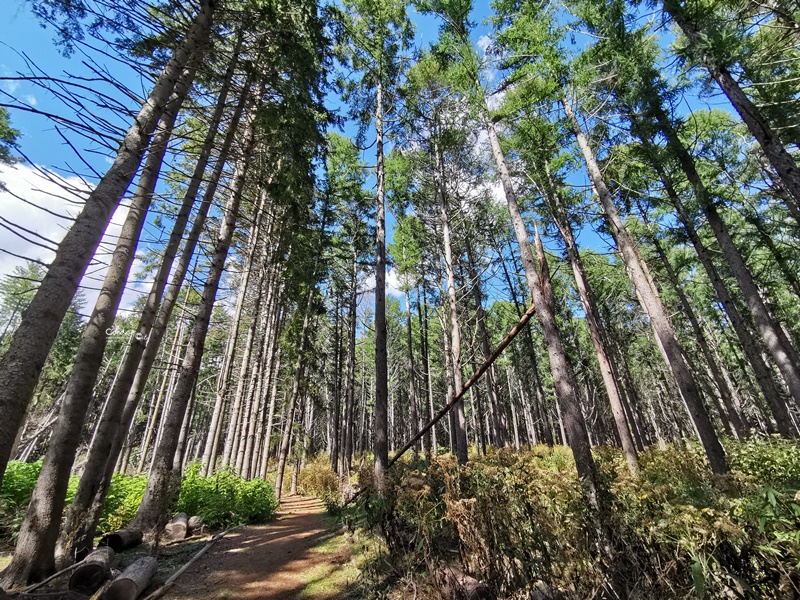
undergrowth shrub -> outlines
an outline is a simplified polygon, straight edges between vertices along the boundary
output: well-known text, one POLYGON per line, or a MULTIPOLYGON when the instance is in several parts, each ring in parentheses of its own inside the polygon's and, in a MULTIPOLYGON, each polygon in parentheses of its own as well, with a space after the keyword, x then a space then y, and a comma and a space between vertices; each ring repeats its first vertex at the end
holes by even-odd
MULTIPOLYGON (((274 515, 278 505, 272 485, 262 480, 247 481, 228 470, 221 471, 208 478, 200 478, 198 465, 193 465, 186 471, 178 503, 178 510, 202 517, 204 522, 211 527, 220 527, 243 523, 264 523, 274 515)), ((0 494, 0 538, 15 542, 41 467, 41 461, 34 463, 12 461, 8 464, 0 494)), ((145 475, 130 476, 114 473, 98 528, 100 534, 124 528, 133 520, 144 495, 147 479, 145 475)), ((80 477, 71 477, 66 498, 67 506, 72 502, 80 477)))
POLYGON ((199 477, 200 464, 189 466, 184 475, 177 507, 178 511, 201 517, 204 523, 212 527, 221 527, 244 523, 262 523, 270 519, 277 509, 278 505, 273 485, 261 480, 246 480, 236 475, 232 469, 221 469, 208 478, 199 477))
POLYGON ((302 494, 314 496, 325 502, 329 509, 337 505, 340 499, 339 484, 339 476, 332 470, 330 459, 326 454, 320 453, 306 463, 305 467, 301 469, 298 479, 298 489, 302 494))
POLYGON ((102 533, 106 533, 124 528, 134 519, 143 498, 147 484, 147 479, 145 475, 130 476, 119 473, 114 473, 105 502, 103 513, 98 525, 98 530, 102 533))
POLYGON ((27 463, 13 460, 8 463, 4 476, 0 493, 0 537, 16 542, 16 538, 35 484, 42 466, 42 462, 27 463))
POLYGON ((596 450, 600 486, 600 514, 590 510, 568 449, 539 447, 523 454, 500 449, 460 467, 451 456, 436 457, 427 469, 398 463, 389 473, 383 498, 367 497, 349 515, 381 529, 393 559, 414 561, 421 572, 458 556, 466 572, 492 585, 502 598, 521 597, 542 581, 568 598, 605 597, 609 581, 626 588, 630 598, 798 598, 800 557, 800 444, 777 440, 726 441, 733 472, 724 478, 712 474, 698 445, 663 450, 651 449, 641 454, 641 478, 632 479, 620 451, 609 449, 596 450), (604 539, 598 541, 597 531, 604 531, 604 539))

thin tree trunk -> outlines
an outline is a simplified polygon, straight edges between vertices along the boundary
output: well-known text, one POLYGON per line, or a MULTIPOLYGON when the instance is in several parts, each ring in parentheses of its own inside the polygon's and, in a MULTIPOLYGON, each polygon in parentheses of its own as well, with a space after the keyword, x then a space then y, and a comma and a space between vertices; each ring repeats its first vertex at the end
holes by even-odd
MULTIPOLYGON (((704 184, 697 171, 694 160, 679 138, 677 132, 667 117, 661 104, 660 98, 653 98, 651 93, 649 101, 662 131, 667 139, 668 147, 675 155, 694 191, 701 209, 718 243, 724 257, 739 285, 742 295, 765 344, 780 372, 793 399, 800 407, 800 360, 794 347, 763 301, 749 268, 744 259, 731 238, 727 225, 719 214, 704 184)), ((800 193, 800 174, 793 170, 798 177, 798 190, 800 193)))
MULTIPOLYGON (((150 371, 160 349, 160 345, 200 235, 243 109, 246 96, 244 92, 239 104, 234 112, 228 133, 219 154, 218 163, 211 177, 191 230, 185 241, 183 254, 175 270, 169 289, 161 303, 161 297, 205 171, 215 137, 209 133, 205 140, 191 180, 165 249, 164 256, 147 299, 125 367, 112 392, 105 422, 101 423, 97 441, 90 450, 86 468, 67 517, 61 553, 64 557, 74 554, 74 544, 90 545, 99 519, 117 459, 145 387, 150 371), (124 401, 124 408, 117 407, 124 401)), ((224 110, 232 71, 230 68, 225 83, 221 91, 212 121, 215 131, 224 110)))
POLYGON ((776 420, 779 432, 787 437, 794 435, 790 416, 782 397, 781 389, 770 368, 764 360, 750 329, 739 310, 727 286, 714 265, 708 249, 700 238, 689 214, 676 192, 671 179, 659 164, 654 166, 661 179, 668 197, 676 210, 678 218, 687 234, 710 281, 715 293, 736 333, 743 351, 754 373, 756 381, 776 420))
MULTIPOLYGON (((472 282, 472 292, 476 310, 476 318, 481 350, 485 361, 492 353, 486 322, 486 314, 483 308, 483 297, 471 242, 468 235, 465 240, 469 277, 472 282)), ((503 447, 506 443, 507 432, 500 418, 499 401, 498 397, 495 367, 493 363, 486 373, 486 385, 490 411, 492 418, 492 441, 496 447, 503 447)))
POLYGON ((590 502, 597 503, 596 471, 585 423, 577 396, 575 383, 560 338, 555 317, 555 307, 546 263, 542 254, 537 266, 517 199, 515 188, 506 164, 498 136, 493 122, 486 117, 485 124, 511 216, 513 227, 522 258, 524 270, 548 352, 558 403, 564 418, 579 477, 589 486, 590 502))
POLYGON ((685 8, 680 6, 678 0, 663 0, 664 9, 670 14, 689 42, 698 52, 698 58, 729 100, 753 136, 759 144, 770 163, 777 173, 785 187, 791 195, 795 210, 800 206, 800 173, 794 160, 777 134, 757 107, 749 98, 724 64, 720 64, 710 53, 703 49, 707 44, 703 38, 703 33, 699 31, 685 8))
POLYGON ((388 462, 388 386, 387 339, 385 285, 386 281, 386 254, 384 158, 383 121, 383 84, 379 81, 377 86, 375 119, 376 135, 376 168, 377 190, 376 233, 375 316, 374 320, 375 332, 375 388, 373 445, 374 455, 374 484, 380 494, 383 488, 388 462))
POLYGON ((128 278, 139 238, 152 198, 166 149, 179 108, 187 94, 194 76, 194 69, 190 68, 182 75, 165 113, 165 119, 155 137, 119 237, 92 314, 81 338, 60 410, 36 484, 17 541, 15 556, 5 576, 8 580, 25 581, 47 575, 55 569, 55 552, 69 479, 109 336, 128 278))
POLYGON ((544 189, 543 196, 550 206, 553 217, 566 246, 567 255, 572 268, 577 290, 583 306, 586 320, 590 333, 603 383, 608 397, 621 446, 631 473, 634 477, 638 474, 638 455, 626 418, 616 379, 615 379, 606 348, 607 343, 594 297, 588 281, 563 200, 556 189, 549 170, 545 164, 544 189))
POLYGON ((589 143, 579 124, 569 101, 564 97, 562 103, 585 160, 588 172, 621 254, 629 276, 633 283, 643 307, 647 313, 659 347, 679 389, 706 453, 712 470, 719 474, 727 473, 729 469, 725 453, 701 400, 699 390, 683 357, 682 350, 669 321, 660 298, 643 266, 640 256, 630 233, 623 224, 615 207, 589 143))
MULTIPOLYGON (((427 312, 427 304, 424 289, 417 287, 417 294, 418 301, 417 306, 417 310, 420 327, 420 349, 422 368, 422 378, 425 383, 426 391, 426 395, 423 401, 425 423, 430 421, 433 408, 433 399, 431 385, 429 362, 427 336, 427 321, 426 317, 423 313, 423 307, 426 314, 427 312)), ((423 448, 425 453, 426 459, 430 460, 433 452, 434 457, 437 452, 436 435, 435 426, 423 436, 423 448)))
POLYGON ((296 361, 294 366, 292 387, 285 417, 283 435, 279 452, 275 488, 276 498, 280 501, 285 468, 289 453, 295 412, 306 362, 305 355, 309 335, 308 331, 310 325, 314 291, 310 288, 307 293, 306 305, 296 361))
POLYGON ((212 256, 211 263, 204 286, 202 299, 191 332, 188 346, 180 368, 179 376, 171 400, 171 406, 162 423, 162 438, 155 451, 155 463, 150 475, 143 499, 132 525, 146 531, 154 531, 159 527, 179 489, 179 482, 174 478, 172 468, 176 449, 178 433, 190 395, 195 383, 209 326, 217 291, 235 229, 247 171, 254 142, 255 115, 250 115, 243 134, 242 155, 237 165, 231 185, 231 193, 227 202, 212 256))
MULTIPOLYGON (((438 194, 440 202, 440 213, 442 225, 444 254, 447 283, 447 288, 450 344, 449 351, 452 371, 453 393, 457 395, 461 394, 463 384, 461 369, 461 340, 456 291, 447 196, 444 182, 441 178, 445 175, 441 156, 437 156, 439 176, 438 181, 438 194)), ((464 403, 462 399, 456 404, 454 413, 455 419, 455 453, 459 463, 464 464, 468 461, 468 444, 465 415, 464 403)))

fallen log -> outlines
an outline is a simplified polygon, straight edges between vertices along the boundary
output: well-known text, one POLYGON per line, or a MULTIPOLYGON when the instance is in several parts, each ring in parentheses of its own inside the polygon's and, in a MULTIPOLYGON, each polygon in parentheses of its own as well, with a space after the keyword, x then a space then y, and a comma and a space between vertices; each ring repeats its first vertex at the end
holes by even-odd
POLYGON ((177 513, 165 527, 165 537, 167 541, 176 541, 185 539, 188 533, 188 515, 185 513, 177 513))
POLYGON ((203 524, 201 517, 197 516, 192 516, 188 521, 188 528, 190 533, 192 533, 196 530, 201 528, 203 524))
POLYGON ((70 578, 68 586, 69 590, 75 590, 90 595, 100 588, 110 573, 110 566, 115 554, 114 550, 109 546, 103 546, 90 553, 77 567, 70 578))
POLYGON ((143 533, 141 529, 124 529, 104 535, 99 542, 98 546, 107 546, 113 549, 115 553, 118 553, 141 544, 143 539, 143 533))
POLYGON ((102 600, 135 600, 145 589, 154 575, 157 569, 157 560, 153 557, 142 557, 128 567, 110 584, 101 597, 102 600))

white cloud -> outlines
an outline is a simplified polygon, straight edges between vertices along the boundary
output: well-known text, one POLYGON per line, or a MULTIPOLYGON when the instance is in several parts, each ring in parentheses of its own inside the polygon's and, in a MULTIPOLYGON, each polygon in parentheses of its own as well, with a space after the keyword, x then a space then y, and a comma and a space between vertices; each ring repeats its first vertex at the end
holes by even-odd
POLYGON ((35 96, 31 95, 30 95, 25 98, 25 99, 28 104, 35 107, 37 104, 37 100, 35 96))
POLYGON ((482 35, 478 40, 477 45, 480 50, 485 54, 487 49, 491 46, 492 40, 490 36, 486 35, 482 35))
MULTIPOLYGON (((86 183, 77 177, 62 177, 56 173, 43 167, 21 164, 13 167, 0 166, 0 179, 9 191, 0 191, 0 224, 11 228, 24 237, 17 235, 5 227, 0 227, 0 247, 6 252, 0 252, 0 277, 12 273, 15 267, 24 264, 26 257, 48 263, 56 256, 53 250, 36 245, 34 240, 54 249, 63 238, 73 219, 79 212, 90 189, 86 183), (31 233, 15 228, 15 224, 45 238, 47 243, 31 233)), ((120 206, 115 212, 102 240, 98 252, 80 284, 86 300, 85 313, 90 312, 98 296, 101 285, 121 228, 127 213, 127 206, 120 206)), ((140 295, 132 289, 127 289, 123 297, 121 307, 129 307, 140 295)), ((135 288, 130 280, 128 287, 135 288)))
MULTIPOLYGON (((400 288, 399 276, 394 268, 392 268, 387 272, 386 281, 386 290, 389 295, 399 298, 404 298, 404 293, 400 288)), ((371 295, 374 291, 375 287, 375 274, 371 274, 364 279, 359 293, 367 293, 371 295)))
POLYGON ((386 282, 386 287, 388 294, 397 297, 404 297, 404 293, 401 289, 401 285, 398 274, 395 268, 391 268, 387 273, 386 282))

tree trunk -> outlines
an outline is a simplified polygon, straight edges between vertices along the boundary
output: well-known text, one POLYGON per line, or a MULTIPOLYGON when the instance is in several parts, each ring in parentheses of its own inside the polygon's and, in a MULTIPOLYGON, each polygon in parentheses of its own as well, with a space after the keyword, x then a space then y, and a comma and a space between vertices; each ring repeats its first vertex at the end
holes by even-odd
POLYGON ((353 409, 355 397, 355 375, 357 318, 358 278, 358 259, 357 252, 354 246, 349 295, 348 320, 348 342, 345 387, 345 403, 340 445, 342 455, 340 472, 343 478, 349 483, 349 467, 351 459, 353 446, 353 409))
MULTIPOLYGON (((151 288, 124 368, 111 393, 106 415, 100 425, 73 503, 69 510, 59 550, 61 556, 73 555, 78 545, 90 547, 95 528, 100 517, 116 461, 153 365, 200 235, 237 128, 246 97, 244 91, 232 118, 230 128, 219 153, 218 162, 207 184, 207 188, 189 234, 184 243, 184 250, 173 275, 170 287, 162 303, 161 298, 176 256, 212 150, 217 127, 222 118, 234 68, 230 65, 216 105, 209 132, 206 138, 164 252, 164 256, 151 288)), ((142 455, 140 466, 145 462, 142 455)))
MULTIPOLYGON (((424 287, 417 289, 417 294, 418 300, 417 307, 418 317, 420 324, 420 350, 423 373, 422 374, 426 389, 426 396, 423 401, 424 409, 424 418, 426 423, 431 420, 433 409, 433 400, 432 387, 430 373, 428 349, 427 312, 427 302, 424 287)), ((423 446, 427 460, 429 460, 438 453, 435 426, 423 436, 423 446)))
POLYGON ((656 114, 659 125, 667 140, 669 149, 675 154, 694 191, 701 209, 739 286, 745 301, 764 342, 780 372, 793 399, 800 407, 800 363, 796 350, 763 301, 749 268, 732 240, 727 226, 718 212, 698 173, 693 159, 679 138, 674 128, 664 112, 659 100, 651 97, 650 104, 656 114))
POLYGON ((760 146, 772 166, 791 195, 796 209, 800 203, 800 173, 794 160, 777 134, 771 127, 764 116, 743 91, 726 66, 720 63, 708 52, 703 49, 706 43, 686 9, 679 5, 679 0, 663 0, 664 9, 669 13, 686 37, 689 43, 698 53, 698 58, 726 96, 760 146))
POLYGON ((787 437, 793 437, 793 429, 790 416, 783 400, 779 384, 775 379, 772 371, 763 359, 757 343, 736 304, 727 286, 714 265, 708 249, 700 238, 689 214, 676 192, 671 179, 663 170, 660 165, 654 165, 661 179, 668 197, 675 208, 679 220, 682 224, 704 268, 719 301, 722 305, 738 338, 744 353, 753 370, 757 383, 775 418, 780 433, 787 437))
POLYGON ((297 357, 294 366, 292 387, 287 408, 284 425, 283 435, 279 452, 275 488, 276 498, 280 501, 285 468, 289 453, 295 413, 300 391, 301 384, 305 368, 306 359, 305 354, 309 333, 314 292, 313 288, 307 291, 307 298, 297 357))
MULTIPOLYGON (((441 156, 437 156, 438 171, 437 188, 440 204, 440 214, 442 225, 444 254, 447 283, 447 293, 449 313, 449 334, 450 340, 449 351, 452 373, 453 391, 455 395, 461 394, 463 385, 461 367, 461 340, 456 291, 447 196, 444 179, 444 168, 441 156)), ((455 417, 455 453, 459 463, 464 465, 468 460, 468 445, 464 404, 463 398, 455 405, 455 411, 450 411, 455 417)))
MULTIPOLYGON (((733 393, 724 379, 718 364, 711 352, 706 339, 697 317, 663 248, 657 238, 654 236, 650 238, 674 290, 689 321, 696 340, 722 401, 725 406, 726 415, 731 427, 733 434, 738 440, 745 436, 746 432, 733 402, 733 393)), ((640 210, 645 223, 649 222, 640 205, 640 210)))
MULTIPOLYGON (((16 437, 46 359, 58 332, 62 320, 76 292, 80 280, 95 252, 113 214, 136 172, 155 128, 190 57, 206 42, 210 28, 214 3, 210 0, 204 0, 192 26, 183 42, 177 47, 121 143, 113 164, 89 195, 83 209, 60 244, 56 255, 30 304, 26 310, 6 352, 0 361, 0 411, 4 416, 0 425, 0 483, 16 437)), ((55 566, 51 556, 46 565, 7 568, 3 581, 6 585, 24 583, 21 578, 40 577, 55 566)))
POLYGON ((156 530, 173 500, 177 497, 179 482, 174 479, 172 470, 179 433, 186 407, 195 384, 218 287, 235 229, 247 171, 254 142, 255 114, 249 117, 243 136, 242 155, 238 162, 231 185, 231 191, 220 227, 205 282, 201 302, 193 324, 186 353, 183 359, 169 410, 162 422, 162 437, 156 449, 154 463, 143 499, 134 521, 134 525, 146 531, 156 530))
MULTIPOLYGON (((469 278, 473 282, 472 289, 473 298, 476 309, 476 319, 481 350, 484 360, 488 360, 492 352, 486 322, 486 314, 483 308, 483 297, 480 280, 475 263, 474 254, 470 240, 468 235, 465 239, 469 278)), ((499 448, 506 444, 507 433, 500 417, 499 400, 497 388, 495 365, 493 363, 486 373, 486 385, 490 411, 492 417, 491 422, 492 440, 495 446, 499 448)))
MULTIPOLYGON (((107 343, 135 255, 136 246, 151 202, 165 152, 180 105, 188 93, 195 70, 191 68, 186 71, 177 84, 159 131, 155 137, 115 249, 93 312, 83 333, 66 390, 41 471, 38 478, 18 537, 15 555, 20 554, 9 567, 5 577, 21 581, 44 576, 55 568, 54 554, 71 471, 107 343)), ((89 552, 87 548, 80 557, 89 552)))
POLYGON ((649 279, 630 233, 622 223, 588 141, 580 126, 570 103, 566 98, 562 98, 562 103, 585 160, 589 175, 623 259, 626 269, 644 309, 647 313, 659 347, 679 389, 706 453, 712 470, 716 473, 723 474, 729 471, 725 453, 701 400, 699 390, 683 357, 682 349, 675 335, 657 291, 649 279))
POLYGON ((544 190, 543 196, 550 206, 552 214, 558 229, 565 243, 568 258, 572 267, 577 290, 584 310, 586 320, 590 333, 603 383, 608 397, 621 446, 631 473, 635 478, 638 473, 638 457, 635 445, 629 429, 617 382, 614 376, 606 348, 607 344, 594 297, 588 281, 563 200, 556 189, 549 170, 545 164, 545 172, 543 184, 544 190))
POLYGON ((579 477, 589 486, 590 502, 596 502, 597 485, 595 464, 592 455, 585 423, 577 396, 575 383, 560 338, 555 317, 555 310, 546 263, 543 256, 537 266, 517 199, 515 188, 508 169, 494 124, 490 119, 486 117, 485 122, 494 157, 504 190, 527 281, 547 348, 558 403, 565 422, 579 477))
POLYGON ((374 464, 374 484, 379 493, 382 493, 388 462, 388 386, 387 339, 385 285, 386 281, 386 253, 384 160, 383 87, 381 81, 377 84, 375 120, 376 134, 376 168, 377 190, 376 233, 375 316, 374 320, 375 332, 375 390, 373 436, 374 464))

